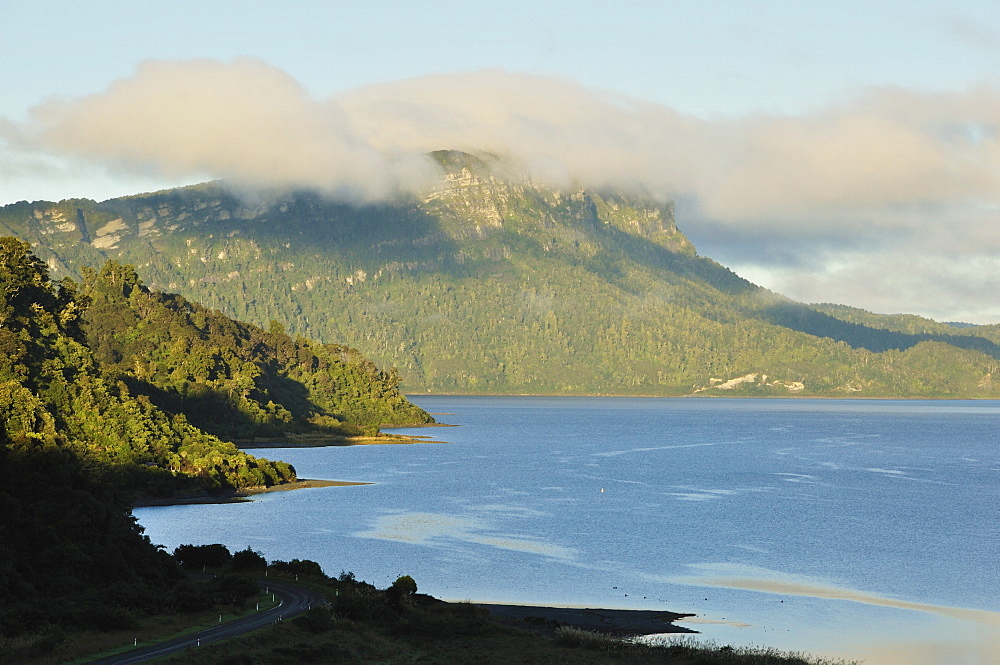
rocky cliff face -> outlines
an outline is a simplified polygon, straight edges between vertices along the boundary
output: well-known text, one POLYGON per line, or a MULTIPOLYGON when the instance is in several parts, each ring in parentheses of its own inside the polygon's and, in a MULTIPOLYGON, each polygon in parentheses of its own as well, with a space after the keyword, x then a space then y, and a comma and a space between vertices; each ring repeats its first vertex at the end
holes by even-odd
MULTIPOLYGON (((599 249, 596 235, 611 229, 649 240, 673 252, 694 255, 694 248, 675 225, 672 205, 577 189, 562 191, 539 185, 520 175, 497 175, 502 166, 460 152, 436 153, 444 171, 440 185, 419 200, 404 201, 392 206, 353 208, 304 193, 239 196, 214 183, 106 201, 71 200, 14 204, 3 211, 9 229, 31 241, 36 251, 47 260, 54 276, 78 275, 80 265, 101 262, 106 257, 129 261, 141 247, 162 250, 176 238, 184 237, 187 250, 181 264, 193 257, 206 265, 218 266, 211 279, 233 279, 226 267, 233 259, 259 260, 281 248, 262 248, 256 238, 258 230, 269 228, 297 229, 302 238, 312 234, 318 224, 335 227, 358 240, 372 230, 359 228, 395 214, 412 225, 408 230, 395 223, 392 234, 374 238, 369 248, 376 254, 399 255, 399 247, 424 248, 416 253, 427 256, 427 248, 436 248, 434 262, 453 261, 463 265, 470 260, 496 261, 511 257, 509 236, 535 239, 547 253, 568 250, 592 257, 599 249)), ((387 261, 382 271, 420 269, 423 261, 387 261)), ((174 280, 159 284, 167 288, 181 288, 181 283, 174 280)), ((366 279, 352 271, 353 281, 366 279)))
POLYGON ((422 207, 446 223, 458 241, 505 230, 546 238, 547 251, 552 251, 561 239, 578 243, 589 234, 599 233, 602 227, 608 227, 649 239, 673 251, 693 253, 693 246, 678 230, 675 223, 672 204, 632 199, 618 195, 599 193, 580 188, 565 191, 544 186, 522 174, 512 173, 494 159, 474 157, 463 153, 443 152, 434 153, 445 172, 441 185, 423 199, 422 207))

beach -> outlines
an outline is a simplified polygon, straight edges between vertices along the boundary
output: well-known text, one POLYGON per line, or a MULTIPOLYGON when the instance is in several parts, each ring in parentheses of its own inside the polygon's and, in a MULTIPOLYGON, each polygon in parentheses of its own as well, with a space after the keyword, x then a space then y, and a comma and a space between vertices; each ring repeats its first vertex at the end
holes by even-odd
POLYGON ((176 505, 229 503, 247 501, 254 495, 273 492, 326 487, 367 485, 372 483, 349 481, 306 479, 300 479, 292 482, 264 487, 254 487, 222 493, 201 492, 181 494, 168 497, 140 496, 133 503, 133 507, 171 506, 176 505))

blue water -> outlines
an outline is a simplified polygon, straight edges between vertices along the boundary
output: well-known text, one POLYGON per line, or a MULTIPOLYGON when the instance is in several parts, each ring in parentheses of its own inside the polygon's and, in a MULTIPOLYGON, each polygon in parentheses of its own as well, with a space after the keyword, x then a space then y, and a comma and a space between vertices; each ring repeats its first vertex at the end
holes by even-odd
POLYGON ((467 397, 427 396, 413 400, 454 427, 400 431, 432 436, 443 443, 252 451, 294 463, 301 477, 364 481, 375 484, 267 494, 245 504, 145 508, 134 511, 153 541, 172 548, 180 544, 221 542, 236 550, 250 546, 270 559, 308 558, 318 561, 329 575, 349 571, 381 587, 405 573, 417 580, 420 590, 446 599, 660 609, 697 614, 686 625, 721 643, 770 645, 830 655, 860 657, 871 663, 1000 663, 1000 401, 917 401, 467 397), (956 617, 949 607, 981 611, 956 617))

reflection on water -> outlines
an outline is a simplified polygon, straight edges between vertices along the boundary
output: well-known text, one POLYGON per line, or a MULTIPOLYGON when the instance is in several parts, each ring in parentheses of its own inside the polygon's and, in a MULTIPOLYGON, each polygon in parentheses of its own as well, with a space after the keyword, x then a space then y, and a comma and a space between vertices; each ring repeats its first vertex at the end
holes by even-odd
MULTIPOLYGON (((373 529, 356 533, 356 537, 399 541, 414 544, 446 547, 455 541, 470 543, 568 561, 575 559, 575 550, 528 537, 519 537, 494 533, 491 527, 479 519, 442 514, 412 512, 383 516, 377 519, 373 529)), ((499 507, 483 506, 485 510, 496 509, 499 507)))
POLYGON ((945 606, 888 598, 861 591, 830 586, 810 581, 797 581, 782 579, 783 575, 776 571, 750 567, 721 564, 702 564, 689 567, 702 570, 698 576, 672 578, 677 583, 738 589, 790 596, 804 596, 813 598, 846 601, 870 605, 926 612, 960 620, 973 622, 1000 629, 1000 612, 945 606), (726 576, 726 573, 751 573, 755 576, 726 576))

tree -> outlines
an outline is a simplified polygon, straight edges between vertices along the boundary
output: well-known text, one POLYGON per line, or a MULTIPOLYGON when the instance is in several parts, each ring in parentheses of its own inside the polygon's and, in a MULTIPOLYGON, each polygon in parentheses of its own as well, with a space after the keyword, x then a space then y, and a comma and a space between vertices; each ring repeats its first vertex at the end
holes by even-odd
POLYGON ((397 578, 390 588, 394 592, 402 596, 411 596, 417 593, 417 585, 414 579, 408 575, 404 575, 397 578))
POLYGON ((233 558, 228 548, 221 544, 197 545, 188 544, 179 546, 174 550, 173 555, 178 562, 186 568, 196 569, 201 568, 222 568, 231 562, 233 558))
POLYGON ((247 547, 247 549, 239 551, 233 554, 231 564, 232 570, 237 572, 258 571, 265 569, 267 565, 266 559, 259 553, 254 551, 247 547))

